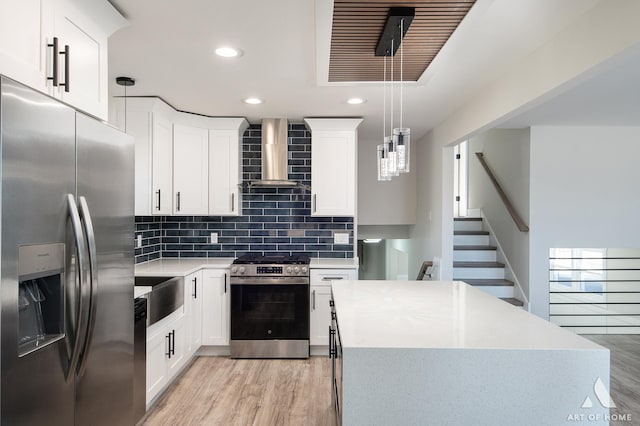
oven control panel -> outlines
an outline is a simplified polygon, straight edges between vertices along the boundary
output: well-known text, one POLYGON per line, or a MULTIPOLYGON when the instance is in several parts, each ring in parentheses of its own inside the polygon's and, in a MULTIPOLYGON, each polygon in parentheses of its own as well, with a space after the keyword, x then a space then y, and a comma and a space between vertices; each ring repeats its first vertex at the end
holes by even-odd
POLYGON ((246 264, 242 265, 232 265, 231 270, 231 276, 239 277, 262 276, 276 277, 283 276, 287 276, 304 277, 309 275, 309 269, 307 265, 285 265, 269 264, 265 265, 246 264))
POLYGON ((257 266, 256 269, 256 273, 259 274, 282 274, 283 272, 283 267, 281 266, 257 266))

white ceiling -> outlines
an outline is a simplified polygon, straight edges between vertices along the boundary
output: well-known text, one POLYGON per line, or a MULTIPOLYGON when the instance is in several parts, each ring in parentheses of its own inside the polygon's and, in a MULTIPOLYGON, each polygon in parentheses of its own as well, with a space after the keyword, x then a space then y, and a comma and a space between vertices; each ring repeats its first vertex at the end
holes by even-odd
MULTIPOLYGON (((110 0, 130 21, 130 25, 111 36, 109 54, 110 92, 112 96, 124 95, 124 88, 115 85, 115 76, 128 76, 136 79, 136 86, 128 88, 128 96, 160 96, 179 110, 214 116, 245 116, 254 124, 264 117, 288 117, 291 122, 301 122, 303 117, 320 116, 364 116, 360 137, 375 143, 382 133, 382 84, 322 84, 322 66, 328 58, 316 58, 316 52, 325 52, 316 36, 331 33, 325 20, 316 19, 316 8, 331 7, 327 0, 289 0, 268 1, 260 0, 110 0), (232 45, 245 51, 242 57, 230 60, 213 56, 213 50, 222 45, 232 45), (246 105, 240 101, 252 95, 266 100, 262 105, 246 105), (368 100, 364 105, 347 105, 346 100, 354 95, 368 100)), ((501 71, 539 46, 595 4, 598 0, 479 0, 417 84, 404 86, 404 124, 412 129, 413 136, 418 139, 459 107, 467 97, 500 76, 501 71)))

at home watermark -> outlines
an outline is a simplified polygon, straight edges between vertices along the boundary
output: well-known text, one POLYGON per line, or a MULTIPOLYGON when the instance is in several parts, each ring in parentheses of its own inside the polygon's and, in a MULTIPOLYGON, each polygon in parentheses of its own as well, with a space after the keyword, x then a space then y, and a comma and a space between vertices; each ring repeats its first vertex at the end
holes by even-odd
MULTIPOLYGON (((569 422, 583 422, 587 421, 592 422, 608 422, 612 421, 621 422, 632 422, 632 417, 631 413, 590 413, 575 413, 569 414, 566 420, 569 422)), ((611 409, 616 407, 607 388, 601 378, 598 377, 593 387, 593 391, 597 401, 602 408, 611 409)), ((580 408, 585 409, 590 409, 594 407, 593 400, 588 394, 580 408)))

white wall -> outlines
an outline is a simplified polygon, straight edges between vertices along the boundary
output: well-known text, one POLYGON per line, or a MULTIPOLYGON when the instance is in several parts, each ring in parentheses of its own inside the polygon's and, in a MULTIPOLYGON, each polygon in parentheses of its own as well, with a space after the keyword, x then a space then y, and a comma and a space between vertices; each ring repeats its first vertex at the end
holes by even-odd
MULTIPOLYGON (((418 173, 416 226, 412 226, 410 268, 415 268, 416 262, 430 259, 435 256, 442 257, 442 279, 450 278, 452 257, 453 175, 447 169, 453 165, 448 146, 495 127, 506 120, 534 107, 608 69, 636 50, 640 44, 640 27, 637 23, 637 18, 640 14, 640 2, 635 0, 608 1, 604 0, 530 54, 503 70, 499 78, 484 88, 468 96, 462 107, 450 115, 414 146, 418 151, 417 162, 420 166, 418 173)), ((532 278, 534 273, 530 272, 530 286, 538 285, 532 278)))
POLYGON ((416 220, 416 175, 415 170, 416 164, 415 151, 412 152, 410 165, 411 173, 402 174, 391 181, 381 182, 377 181, 376 150, 377 141, 366 140, 360 137, 358 143, 358 200, 357 221, 358 225, 399 225, 414 224, 416 220))
POLYGON ((640 198, 637 193, 640 180, 640 127, 551 127, 539 126, 531 128, 530 221, 530 299, 532 312, 544 318, 548 318, 549 284, 549 249, 555 247, 576 247, 627 248, 640 247, 640 198))
POLYGON ((482 210, 492 229, 525 295, 528 295, 529 269, 529 234, 518 229, 477 157, 475 152, 481 152, 518 213, 525 223, 529 224, 529 186, 530 140, 529 129, 494 129, 469 139, 469 208, 482 210))
POLYGON ((411 229, 409 247, 409 271, 418 271, 423 261, 433 260, 434 256, 442 259, 440 273, 443 280, 452 279, 453 233, 453 168, 454 160, 453 147, 442 147, 433 140, 433 135, 430 131, 423 139, 414 144, 414 151, 418 165, 416 169, 417 183, 417 207, 416 224, 411 229))

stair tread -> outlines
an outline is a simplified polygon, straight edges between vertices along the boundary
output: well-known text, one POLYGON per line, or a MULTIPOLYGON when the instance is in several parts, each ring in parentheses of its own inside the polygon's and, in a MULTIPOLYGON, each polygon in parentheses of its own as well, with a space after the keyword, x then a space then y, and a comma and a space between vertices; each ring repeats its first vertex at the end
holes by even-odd
POLYGON ((457 279, 457 281, 462 281, 470 285, 475 286, 513 286, 514 282, 509 280, 503 279, 466 279, 457 279))
POLYGON ((481 221, 484 220, 480 217, 456 217, 455 216, 454 221, 481 221))
POLYGON ((503 268, 506 266, 502 263, 498 262, 490 262, 482 261, 478 262, 470 261, 453 261, 453 267, 456 268, 503 268))
POLYGON ((487 231, 454 231, 454 235, 489 235, 489 232, 487 231))
POLYGON ((518 299, 514 298, 500 298, 503 300, 515 306, 521 307, 524 306, 524 302, 518 299))
POLYGON ((460 251, 469 250, 489 250, 493 251, 497 250, 497 246, 481 245, 455 245, 453 250, 462 250, 460 251))

